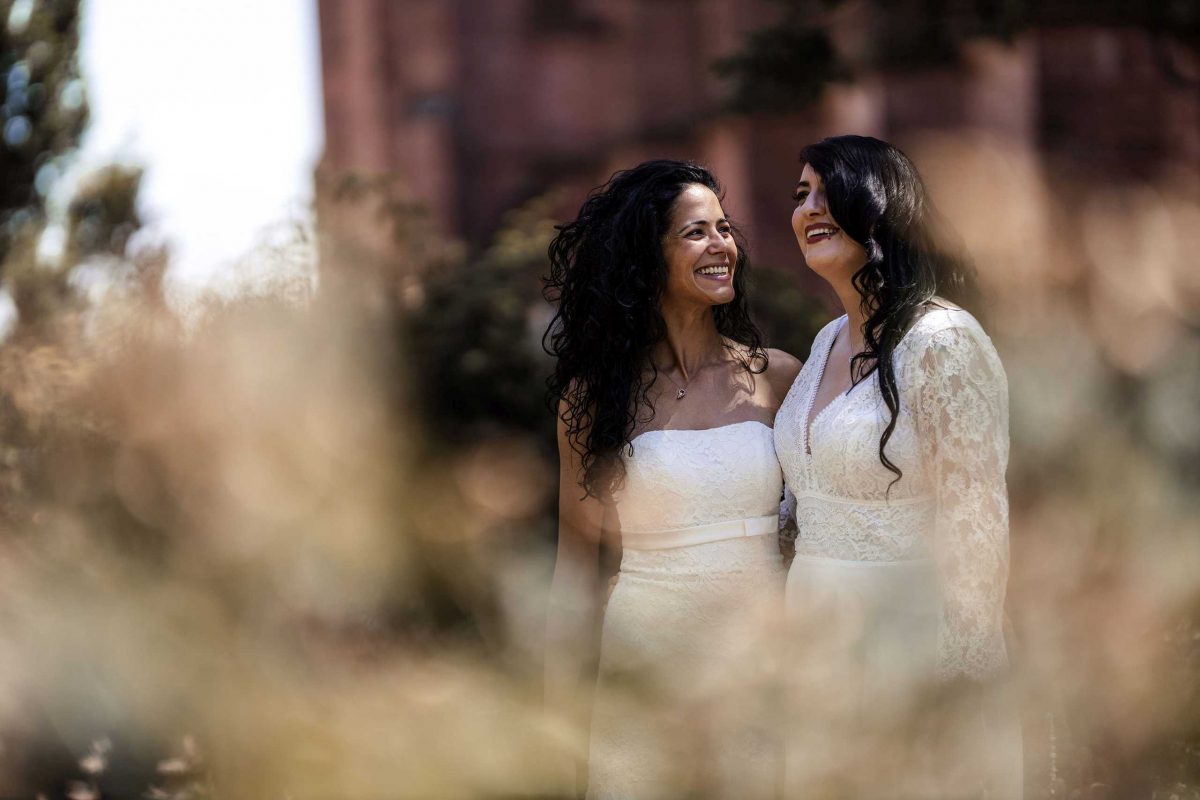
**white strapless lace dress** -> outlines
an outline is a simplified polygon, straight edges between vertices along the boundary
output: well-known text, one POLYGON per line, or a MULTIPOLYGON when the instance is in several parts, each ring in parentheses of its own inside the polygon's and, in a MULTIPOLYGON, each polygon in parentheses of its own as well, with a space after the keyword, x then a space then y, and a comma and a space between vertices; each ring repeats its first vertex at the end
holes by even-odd
POLYGON ((649 431, 635 438, 625 460, 628 475, 614 499, 622 536, 622 566, 605 610, 598 686, 593 711, 589 765, 589 798, 657 798, 693 795, 747 798, 775 797, 779 770, 778 743, 770 723, 774 706, 765 677, 771 666, 764 650, 764 623, 777 617, 782 598, 783 568, 777 541, 779 500, 783 484, 770 428, 758 422, 744 422, 712 429, 649 431))
POLYGON ((796 553, 786 583, 786 607, 796 650, 787 662, 796 695, 788 719, 785 798, 1020 798, 1022 770, 1020 729, 1008 686, 997 679, 1007 670, 1003 617, 1008 561, 1008 508, 1005 481, 1008 447, 1006 378, 994 348, 976 320, 964 310, 928 311, 907 333, 893 354, 901 410, 885 454, 904 472, 900 481, 879 462, 879 438, 890 417, 873 374, 812 416, 813 404, 831 346, 846 317, 831 322, 817 335, 811 354, 776 416, 775 440, 797 526, 796 553), (982 685, 950 715, 938 703, 947 684, 965 681, 982 685))

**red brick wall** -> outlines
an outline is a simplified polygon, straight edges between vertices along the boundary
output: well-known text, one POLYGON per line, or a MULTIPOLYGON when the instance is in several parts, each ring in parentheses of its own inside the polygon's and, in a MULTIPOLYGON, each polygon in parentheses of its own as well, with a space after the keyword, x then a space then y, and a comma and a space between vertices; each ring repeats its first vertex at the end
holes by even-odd
MULTIPOLYGON (((778 6, 766 0, 574 0, 574 16, 538 16, 534 0, 320 0, 327 147, 320 171, 325 174, 393 172, 411 195, 425 201, 439 230, 477 244, 485 242, 506 210, 555 186, 566 187, 565 215, 577 207, 587 189, 615 170, 651 157, 687 157, 709 163, 727 187, 727 206, 747 230, 758 262, 789 266, 801 264, 788 222, 797 151, 806 142, 832 133, 855 132, 883 136, 906 148, 929 134, 980 133, 1078 170, 1110 169, 1133 177, 1171 171, 1195 176, 1200 168, 1200 91, 1172 85, 1157 66, 1151 38, 1137 31, 1071 30, 1029 32, 1012 45, 984 42, 969 46, 963 68, 911 74, 866 76, 853 86, 834 86, 812 110, 785 117, 734 118, 719 113, 722 86, 710 68, 714 60, 737 49, 744 32, 769 23, 778 6)), ((835 35, 841 46, 854 48, 862 15, 845 14, 835 35)))

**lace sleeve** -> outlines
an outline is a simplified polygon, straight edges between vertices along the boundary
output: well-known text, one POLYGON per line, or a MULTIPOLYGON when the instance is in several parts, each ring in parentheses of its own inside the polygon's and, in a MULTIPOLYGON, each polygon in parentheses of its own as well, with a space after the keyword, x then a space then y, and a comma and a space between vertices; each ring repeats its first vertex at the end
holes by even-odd
POLYGON ((935 332, 920 357, 921 383, 918 407, 922 454, 934 484, 937 500, 937 516, 933 542, 943 595, 938 641, 939 652, 938 675, 943 681, 963 676, 980 681, 995 674, 1007 665, 1003 633, 1003 611, 1008 569, 1008 504, 1005 476, 1009 449, 1007 383, 999 358, 987 337, 966 328, 950 328, 935 332))

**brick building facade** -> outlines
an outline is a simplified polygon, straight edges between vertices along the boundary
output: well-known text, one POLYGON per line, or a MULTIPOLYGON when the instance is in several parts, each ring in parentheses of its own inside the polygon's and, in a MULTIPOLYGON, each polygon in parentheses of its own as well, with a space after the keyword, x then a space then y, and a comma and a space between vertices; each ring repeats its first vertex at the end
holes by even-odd
MULTIPOLYGON (((1194 178, 1200 173, 1200 105, 1194 53, 1170 53, 1143 31, 1114 29, 1030 30, 1011 45, 982 41, 969 46, 961 69, 882 75, 831 88, 810 112, 785 116, 733 116, 719 111, 725 87, 712 69, 713 61, 738 49, 746 32, 770 24, 780 7, 767 0, 319 0, 327 146, 317 176, 391 174, 427 206, 438 230, 475 245, 487 241, 505 211, 554 187, 564 188, 564 214, 570 214, 589 189, 615 170, 651 157, 688 157, 709 164, 727 188, 727 206, 744 227, 759 263, 793 265, 800 260, 788 225, 797 151, 807 141, 840 131, 877 135, 907 147, 929 132, 976 132, 1036 155, 1051 168, 1154 178, 1167 172, 1194 178)), ((833 23, 838 41, 852 43, 864 9, 851 3, 833 23)), ((339 225, 336 211, 327 212, 324 221, 339 225)))

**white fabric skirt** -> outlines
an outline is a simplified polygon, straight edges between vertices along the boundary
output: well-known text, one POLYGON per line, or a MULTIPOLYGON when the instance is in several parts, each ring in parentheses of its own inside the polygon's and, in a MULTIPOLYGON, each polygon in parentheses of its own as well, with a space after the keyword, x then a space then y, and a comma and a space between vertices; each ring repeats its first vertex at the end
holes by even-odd
POLYGON ((1011 687, 999 684, 953 697, 936 680, 940 602, 937 577, 931 560, 892 562, 851 561, 796 555, 786 581, 788 699, 785 728, 784 798, 799 800, 829 796, 866 800, 870 798, 1021 798, 1022 762, 1020 728, 1011 687))
POLYGON ((768 627, 782 608, 783 567, 775 535, 759 535, 666 549, 623 551, 621 570, 604 614, 599 680, 593 709, 589 765, 588 798, 659 798, 698 795, 709 797, 776 798, 780 768, 779 740, 774 726, 779 705, 768 627))

